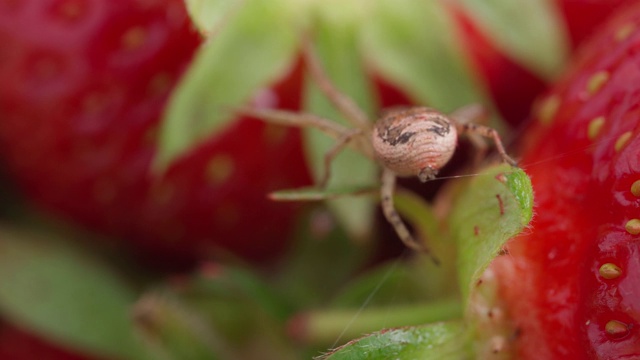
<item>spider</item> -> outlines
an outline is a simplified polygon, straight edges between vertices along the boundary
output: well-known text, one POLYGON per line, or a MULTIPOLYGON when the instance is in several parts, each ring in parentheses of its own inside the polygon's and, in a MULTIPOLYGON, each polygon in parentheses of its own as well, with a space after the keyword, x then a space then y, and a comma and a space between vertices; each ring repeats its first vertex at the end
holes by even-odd
POLYGON ((476 160, 484 156, 487 146, 482 137, 491 139, 504 162, 517 167, 517 162, 507 154, 497 131, 493 128, 475 123, 486 118, 487 114, 484 107, 478 104, 473 104, 462 107, 447 115, 427 107, 394 108, 382 112, 381 116, 375 123, 371 122, 365 114, 352 99, 338 90, 328 78, 310 41, 303 41, 303 53, 310 75, 322 92, 354 128, 349 128, 338 123, 312 114, 271 109, 241 108, 239 112, 270 122, 291 126, 316 128, 335 138, 337 142, 324 154, 324 171, 317 186, 324 189, 330 177, 332 160, 347 146, 351 146, 381 166, 381 177, 380 198, 383 214, 405 245, 411 249, 428 254, 429 249, 415 239, 395 209, 393 197, 395 190, 397 177, 407 177, 416 176, 423 183, 435 178, 438 172, 451 158, 455 150, 459 134, 466 134, 477 149, 476 160))

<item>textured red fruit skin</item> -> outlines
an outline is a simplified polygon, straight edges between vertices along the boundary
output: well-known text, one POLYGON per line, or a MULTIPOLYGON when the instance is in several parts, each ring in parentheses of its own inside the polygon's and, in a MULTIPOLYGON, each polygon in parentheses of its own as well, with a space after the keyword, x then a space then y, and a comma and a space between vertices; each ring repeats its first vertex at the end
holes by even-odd
MULTIPOLYGON (((140 216, 125 237, 134 238, 146 249, 160 250, 158 256, 166 254, 173 259, 181 240, 186 240, 191 258, 207 258, 226 248, 246 258, 257 261, 269 260, 282 254, 289 242, 289 237, 299 205, 291 203, 280 203, 269 200, 267 194, 276 190, 309 185, 311 181, 304 159, 299 130, 271 125, 255 119, 241 118, 214 138, 202 144, 171 166, 163 177, 152 184, 139 212, 140 216)), ((284 79, 266 91, 268 100, 260 105, 290 109, 299 109, 301 102, 302 76, 302 65, 300 61, 284 79)))
MULTIPOLYGON (((466 12, 453 4, 449 4, 448 9, 457 26, 457 35, 460 40, 474 70, 495 102, 496 108, 508 123, 515 127, 521 124, 527 119, 534 99, 547 88, 547 83, 499 49, 493 41, 474 20, 474 15, 466 12)), ((615 10, 630 1, 626 0, 557 0, 557 6, 563 17, 571 43, 574 49, 586 38, 615 10)))
POLYGON ((531 178, 535 194, 535 214, 531 229, 508 243, 509 256, 498 257, 492 266, 501 281, 501 293, 505 300, 518 335, 514 343, 518 359, 627 359, 640 357, 640 237, 627 231, 625 226, 630 219, 640 218, 640 198, 632 193, 631 185, 640 178, 640 71, 637 65, 640 60, 640 2, 624 9, 598 32, 598 36, 587 41, 568 74, 553 88, 539 107, 536 122, 528 130, 523 147, 522 163, 531 178), (618 265, 622 274, 613 278, 607 278, 600 274, 599 268, 608 263, 618 265), (613 334, 607 334, 608 324, 624 324, 613 334), (604 121, 598 132, 596 126, 601 116, 604 121), (559 105, 553 109, 554 98, 559 105), (625 34, 625 28, 634 30, 625 34))
POLYGON ((625 4, 636 0, 557 0, 557 4, 564 18, 568 33, 573 47, 575 48, 588 37, 593 34, 598 25, 605 21, 610 14, 618 8, 625 4))
POLYGON ((0 359, 7 360, 89 360, 93 359, 96 360, 98 358, 81 355, 54 345, 47 342, 33 335, 8 325, 0 324, 0 359))
MULTIPOLYGON (((152 175, 150 166, 155 150, 155 132, 168 96, 200 43, 199 35, 193 30, 180 0, 146 2, 132 1, 68 0, 45 2, 33 1, 1 2, 0 8, 0 153, 9 171, 32 200, 52 211, 90 228, 118 238, 138 252, 142 259, 169 267, 188 264, 226 249, 244 257, 262 259, 273 257, 285 247, 293 211, 291 206, 270 203, 265 196, 268 191, 307 184, 309 180, 300 149, 300 140, 296 130, 281 131, 248 119, 240 120, 172 165, 167 174, 160 178, 152 175), (221 155, 224 161, 210 165, 209 161, 221 155)), ((298 67, 273 90, 273 103, 284 108, 298 108, 301 77, 298 67)))

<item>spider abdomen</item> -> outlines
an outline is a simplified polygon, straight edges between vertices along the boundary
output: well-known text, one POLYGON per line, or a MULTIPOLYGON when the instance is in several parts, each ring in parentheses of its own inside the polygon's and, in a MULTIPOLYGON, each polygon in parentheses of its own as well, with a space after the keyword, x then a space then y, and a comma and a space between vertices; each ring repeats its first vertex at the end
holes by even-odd
POLYGON ((423 181, 435 177, 437 171, 447 163, 454 153, 457 141, 457 133, 455 125, 444 115, 432 109, 423 107, 396 109, 388 111, 378 120, 374 127, 372 135, 372 142, 376 158, 386 167, 394 172, 398 177, 417 176, 423 181))

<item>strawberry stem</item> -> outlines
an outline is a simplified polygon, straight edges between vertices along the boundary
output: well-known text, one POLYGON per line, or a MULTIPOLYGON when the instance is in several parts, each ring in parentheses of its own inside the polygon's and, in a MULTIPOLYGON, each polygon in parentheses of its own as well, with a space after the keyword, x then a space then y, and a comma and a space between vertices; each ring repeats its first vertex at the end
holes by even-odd
POLYGON ((400 306, 357 309, 344 309, 316 310, 298 314, 290 320, 288 328, 289 335, 302 343, 319 345, 338 344, 384 328, 400 327, 418 325, 460 318, 463 313, 461 303, 458 299, 448 299, 424 304, 415 304, 400 306))

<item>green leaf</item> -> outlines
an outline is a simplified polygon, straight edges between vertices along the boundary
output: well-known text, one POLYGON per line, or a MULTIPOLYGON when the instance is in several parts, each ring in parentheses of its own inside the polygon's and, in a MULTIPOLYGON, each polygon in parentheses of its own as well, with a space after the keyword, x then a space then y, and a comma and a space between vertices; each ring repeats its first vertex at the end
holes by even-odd
POLYGON ((289 2, 282 0, 254 0, 246 2, 234 12, 232 19, 226 19, 226 24, 199 51, 194 61, 171 98, 163 120, 161 124, 157 157, 154 164, 156 171, 165 168, 172 161, 215 133, 222 130, 227 124, 235 118, 234 108, 246 103, 259 89, 272 83, 286 72, 290 67, 296 51, 297 43, 295 12, 288 9, 289 2))
POLYGON ((332 212, 324 206, 316 206, 302 217, 296 233, 295 238, 304 241, 295 241, 292 249, 278 268, 277 275, 271 282, 297 309, 323 306, 339 291, 344 288, 346 279, 350 278, 370 261, 371 253, 375 250, 373 246, 354 242, 342 227, 337 225, 337 220, 332 212))
MULTIPOLYGON (((432 251, 434 256, 438 257, 445 267, 455 259, 455 242, 445 233, 441 231, 441 221, 437 218, 431 205, 421 196, 413 192, 400 188, 396 191, 395 198, 395 206, 397 211, 410 223, 416 228, 416 232, 420 235, 428 248, 432 251)), ((454 269, 445 269, 448 271, 454 269)))
POLYGON ((289 304, 286 304, 282 297, 271 285, 267 283, 255 273, 245 268, 215 264, 208 264, 209 269, 205 268, 195 277, 191 281, 190 286, 185 288, 180 291, 181 296, 189 300, 199 299, 206 302, 210 298, 215 298, 220 299, 225 298, 250 300, 251 302, 274 318, 283 321, 291 315, 292 310, 289 304))
POLYGON ((452 322, 448 323, 437 323, 418 327, 384 330, 351 342, 328 354, 324 359, 331 360, 347 360, 384 359, 413 360, 417 359, 428 360, 440 360, 471 359, 472 357, 469 347, 469 338, 463 324, 459 322, 452 322))
POLYGON ((423 300, 438 298, 459 293, 456 284, 456 243, 448 233, 441 231, 441 221, 436 217, 433 209, 424 198, 415 193, 399 188, 395 196, 395 206, 397 210, 413 227, 417 236, 421 239, 430 251, 433 257, 424 255, 416 258, 411 264, 411 273, 420 278, 421 286, 429 290, 423 300), (437 259, 439 264, 434 263, 433 258, 437 259))
POLYGON ((187 10, 193 22, 201 33, 209 35, 215 35, 216 30, 220 28, 224 24, 226 20, 233 16, 233 12, 241 6, 243 2, 240 0, 185 0, 187 10))
POLYGON ((498 255, 505 242, 522 231, 528 224, 532 216, 533 194, 529 177, 520 169, 511 167, 507 165, 499 165, 491 168, 472 178, 454 203, 449 224, 452 233, 458 244, 458 264, 459 282, 465 301, 468 297, 471 289, 493 258, 498 255))
POLYGON ((139 358, 140 348, 133 335, 132 324, 129 318, 130 305, 135 301, 136 293, 110 269, 90 255, 73 249, 67 244, 29 232, 11 229, 3 225, 0 229, 0 309, 4 317, 48 338, 93 354, 126 359, 139 358))
POLYGON ((482 91, 474 79, 472 74, 464 60, 465 56, 456 44, 454 26, 440 1, 390 0, 370 1, 367 21, 363 25, 364 52, 367 58, 379 74, 392 83, 400 87, 417 101, 439 109, 445 112, 450 112, 463 105, 482 100, 482 91))
POLYGON ((217 335, 203 319, 201 315, 186 306, 170 293, 148 293, 136 304, 133 314, 137 328, 137 333, 145 340, 145 344, 157 358, 188 360, 208 359, 213 360, 222 358, 226 346, 222 343, 217 335))
POLYGON ((549 80, 555 76, 565 62, 569 53, 568 42, 562 18, 558 11, 555 3, 549 0, 537 1, 488 0, 459 0, 461 4, 490 36, 496 44, 506 53, 540 76, 549 80))
POLYGON ((303 313, 298 317, 299 321, 297 325, 306 343, 321 344, 328 344, 335 343, 337 339, 352 339, 373 331, 377 331, 383 328, 419 325, 462 318, 463 310, 458 299, 447 299, 435 302, 410 304, 398 304, 382 307, 369 307, 362 309, 339 309, 317 310, 303 313))
POLYGON ((439 276, 428 272, 420 265, 427 262, 412 260, 403 262, 396 260, 389 263, 384 263, 355 278, 344 286, 341 291, 331 302, 332 308, 356 308, 361 307, 366 298, 367 307, 374 307, 391 306, 403 304, 422 303, 435 298, 442 298, 442 295, 447 296, 448 294, 435 294, 428 279, 439 276))
POLYGON ((275 201, 316 201, 332 199, 344 197, 371 194, 376 194, 379 189, 378 187, 365 186, 343 186, 324 189, 320 189, 316 187, 311 187, 283 190, 277 191, 269 194, 269 198, 275 201))
MULTIPOLYGON (((363 68, 356 36, 357 24, 353 17, 336 15, 330 8, 321 7, 314 29, 314 43, 323 66, 331 80, 341 92, 351 97, 370 116, 376 108, 370 86, 363 68)), ((332 163, 332 175, 328 182, 330 187, 358 186, 378 183, 377 176, 377 165, 361 154, 346 148, 332 163)), ((370 197, 331 200, 328 204, 351 235, 357 238, 365 238, 371 231, 376 201, 370 197)), ((309 162, 317 180, 322 176, 324 169, 324 156, 335 141, 324 134, 314 130, 307 130, 305 136, 309 162)), ((305 107, 308 112, 344 123, 347 122, 313 83, 309 79, 305 102, 305 107)))
POLYGON ((293 359, 295 351, 286 336, 284 323, 292 313, 292 308, 271 284, 264 283, 257 274, 245 269, 222 265, 215 263, 207 263, 197 275, 178 284, 169 283, 165 288, 147 294, 138 305, 143 314, 148 313, 138 323, 146 332, 148 342, 160 345, 158 351, 172 354, 174 359, 213 359, 215 354, 219 359, 293 359), (151 321, 143 321, 147 318, 151 321))
POLYGON ((432 208, 423 197, 413 192, 399 188, 396 192, 394 197, 396 210, 405 218, 410 222, 414 224, 418 227, 418 232, 425 236, 430 246, 441 247, 446 247, 447 241, 445 235, 439 230, 440 222, 436 217, 432 208))

